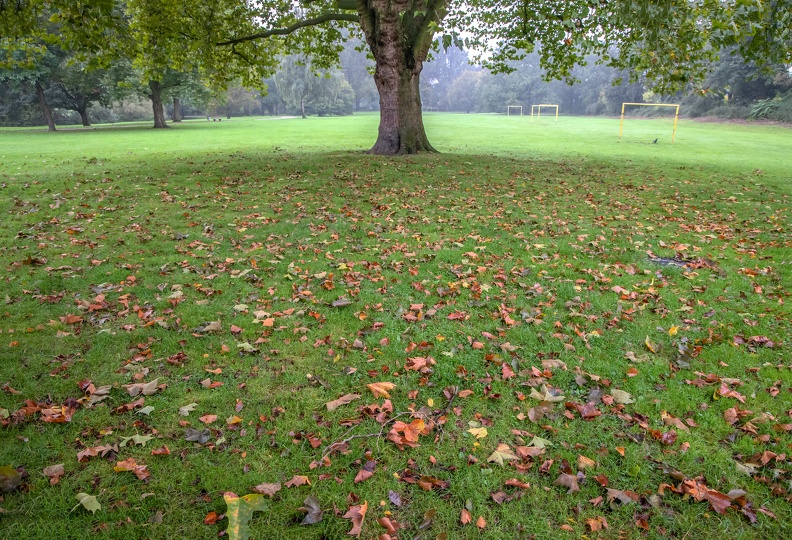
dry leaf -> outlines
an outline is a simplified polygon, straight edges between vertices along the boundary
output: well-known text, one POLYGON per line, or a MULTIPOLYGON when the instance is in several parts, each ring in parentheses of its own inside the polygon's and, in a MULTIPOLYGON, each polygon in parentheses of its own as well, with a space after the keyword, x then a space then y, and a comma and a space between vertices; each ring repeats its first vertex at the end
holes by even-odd
POLYGON ((56 485, 59 481, 61 477, 65 474, 64 464, 58 464, 46 467, 43 471, 43 474, 48 477, 50 481, 50 485, 56 485))
POLYGON ((281 490, 281 482, 275 483, 263 483, 259 484, 252 488, 252 491, 263 495, 274 496, 277 492, 281 490))
POLYGON ((504 444, 499 444, 496 449, 487 459, 488 462, 493 462, 498 464, 502 466, 504 465, 504 461, 517 460, 519 459, 511 450, 508 445, 504 444))
POLYGON ((362 525, 368 509, 368 504, 366 500, 362 505, 351 506, 348 511, 344 514, 343 518, 352 520, 353 528, 346 534, 360 537, 359 536, 362 531, 362 525))
POLYGON ((366 385, 371 391, 373 393, 375 398, 383 397, 390 398, 389 391, 396 387, 395 383, 389 382, 378 382, 374 383, 370 383, 366 385))
POLYGON ((328 411, 333 411, 340 406, 348 404, 353 401, 360 398, 361 396, 357 394, 346 394, 346 395, 325 404, 328 411))

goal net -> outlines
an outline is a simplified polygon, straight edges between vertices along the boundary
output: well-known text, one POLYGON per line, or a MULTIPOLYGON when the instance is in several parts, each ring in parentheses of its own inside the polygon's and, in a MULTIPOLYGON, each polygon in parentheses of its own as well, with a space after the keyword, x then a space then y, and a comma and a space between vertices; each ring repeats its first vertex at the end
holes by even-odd
POLYGON ((634 110, 639 107, 652 107, 659 111, 665 110, 673 114, 673 124, 669 127, 668 114, 650 118, 644 118, 645 123, 641 128, 637 128, 634 124, 631 130, 631 138, 642 137, 646 139, 652 138, 655 140, 647 140, 648 143, 656 142, 662 133, 667 133, 667 129, 671 126, 671 143, 674 143, 679 113, 679 104, 636 103, 635 103, 626 102, 622 104, 619 133, 619 140, 622 140, 624 132, 624 123, 626 111, 634 110))
POLYGON ((555 113, 555 122, 557 123, 558 119, 558 115, 559 107, 557 104, 537 104, 531 106, 531 120, 533 123, 534 115, 535 113, 538 120, 541 118, 541 114, 542 108, 553 109, 554 107, 555 113))
POLYGON ((514 106, 507 106, 507 115, 510 116, 522 116, 523 114, 523 107, 518 105, 514 106))
POLYGON ((426 112, 438 112, 438 108, 436 107, 426 106, 428 107, 423 107, 423 111, 426 112))

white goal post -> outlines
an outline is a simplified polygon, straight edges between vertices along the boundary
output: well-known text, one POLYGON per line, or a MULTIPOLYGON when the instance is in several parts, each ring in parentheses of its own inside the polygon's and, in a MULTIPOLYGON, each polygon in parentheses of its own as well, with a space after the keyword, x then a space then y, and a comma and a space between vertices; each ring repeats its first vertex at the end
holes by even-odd
POLYGON ((523 107, 519 105, 515 105, 517 106, 507 106, 507 116, 517 115, 522 116, 523 114, 523 107))
POLYGON ((621 140, 623 132, 623 127, 625 111, 625 106, 663 107, 674 107, 675 109, 671 142, 674 143, 675 135, 678 119, 680 104, 668 104, 646 103, 634 103, 626 102, 622 104, 619 135, 619 140, 621 140))
POLYGON ((541 118, 541 110, 543 107, 550 108, 555 108, 555 121, 557 124, 558 118, 559 106, 556 104, 537 104, 531 106, 531 121, 533 121, 534 113, 536 110, 537 119, 541 118))
POLYGON ((437 107, 427 106, 428 107, 423 107, 423 111, 426 112, 438 112, 438 108, 437 107))

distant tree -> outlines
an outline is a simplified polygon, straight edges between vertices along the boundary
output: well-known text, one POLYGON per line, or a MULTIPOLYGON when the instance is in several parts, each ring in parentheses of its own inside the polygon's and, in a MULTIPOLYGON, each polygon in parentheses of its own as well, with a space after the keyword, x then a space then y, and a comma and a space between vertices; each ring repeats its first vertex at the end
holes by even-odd
POLYGON ((477 110, 477 104, 478 86, 484 75, 483 71, 466 70, 460 73, 452 83, 447 92, 447 106, 450 111, 462 111, 468 113, 477 110))
POLYGON ((421 86, 421 94, 422 102, 435 107, 444 108, 448 102, 448 92, 452 84, 464 71, 477 69, 470 65, 468 52, 458 47, 453 45, 444 50, 438 41, 435 45, 436 52, 425 62, 422 73, 421 86))
POLYGON ((321 116, 351 114, 354 107, 354 92, 342 73, 331 69, 316 75, 313 68, 306 63, 305 59, 294 56, 290 56, 282 61, 281 68, 275 73, 274 80, 279 93, 282 97, 288 112, 299 114, 304 118, 309 114, 317 114, 321 116))
POLYGON ((341 68, 347 81, 354 92, 355 98, 354 110, 361 110, 364 104, 369 108, 377 107, 377 90, 373 76, 374 62, 368 56, 365 50, 357 50, 365 46, 359 39, 351 38, 344 45, 344 49, 340 55, 341 68))

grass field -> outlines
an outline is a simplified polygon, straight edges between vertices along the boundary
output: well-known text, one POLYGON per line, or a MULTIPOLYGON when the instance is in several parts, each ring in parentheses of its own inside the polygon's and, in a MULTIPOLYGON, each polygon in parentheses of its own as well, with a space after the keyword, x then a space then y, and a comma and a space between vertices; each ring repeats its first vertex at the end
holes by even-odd
POLYGON ((133 125, 57 131, 0 130, 0 263, 4 270, 0 354, 0 538, 214 538, 230 526, 225 514, 246 503, 225 494, 269 493, 249 522, 250 538, 345 538, 363 514, 361 538, 586 538, 783 538, 792 535, 792 410, 790 197, 792 193, 792 131, 784 127, 681 122, 672 146, 668 120, 630 120, 619 143, 617 119, 569 118, 531 123, 528 117, 430 113, 425 120, 430 139, 442 154, 389 158, 365 155, 376 134, 377 116, 189 122, 167 131, 133 125), (77 494, 95 497, 101 508, 92 513, 78 503, 77 494))

